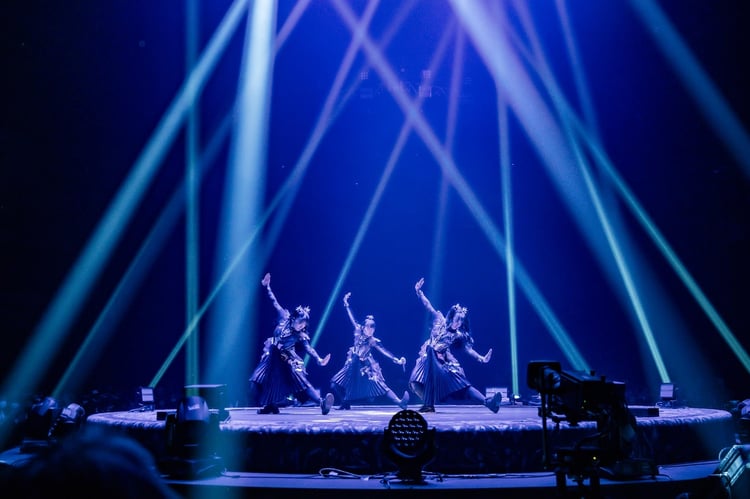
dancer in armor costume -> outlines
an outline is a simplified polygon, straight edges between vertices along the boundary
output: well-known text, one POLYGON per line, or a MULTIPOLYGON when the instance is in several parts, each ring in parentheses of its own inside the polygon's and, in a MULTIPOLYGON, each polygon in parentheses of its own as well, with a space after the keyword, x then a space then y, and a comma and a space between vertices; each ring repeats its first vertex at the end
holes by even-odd
POLYGON ((329 393, 323 398, 308 380, 303 359, 296 353, 296 348, 299 343, 309 355, 316 359, 319 366, 326 366, 331 354, 321 357, 310 344, 307 328, 309 319, 309 307, 298 307, 291 313, 280 305, 271 289, 270 282, 271 276, 268 272, 263 278, 262 283, 279 315, 279 320, 272 336, 265 341, 261 359, 250 380, 256 386, 261 407, 258 411, 259 414, 278 414, 280 404, 290 395, 300 395, 305 392, 309 398, 320 405, 322 414, 327 414, 334 402, 333 394, 329 393))
POLYGON ((448 397, 461 395, 486 406, 494 413, 498 412, 502 395, 498 393, 494 397, 486 398, 474 387, 466 377, 463 369, 451 352, 451 348, 461 348, 472 357, 482 363, 488 363, 491 357, 492 348, 483 357, 473 349, 473 339, 471 335, 466 308, 456 304, 452 306, 446 318, 440 311, 435 310, 421 289, 424 283, 424 277, 414 285, 417 295, 434 319, 429 337, 422 346, 415 366, 410 377, 410 388, 424 400, 419 412, 434 412, 436 403, 442 401, 448 397))
POLYGON ((347 293, 343 298, 344 305, 354 329, 354 338, 353 345, 348 349, 346 362, 340 371, 335 374, 331 381, 331 387, 340 395, 341 401, 340 409, 350 409, 352 401, 363 399, 371 399, 385 395, 402 409, 406 409, 409 401, 409 394, 406 390, 400 400, 386 383, 379 364, 372 354, 373 349, 398 365, 405 366, 407 360, 403 357, 398 358, 382 346, 381 341, 374 336, 375 330, 375 321, 372 315, 367 315, 363 324, 357 323, 348 302, 351 293, 347 293))

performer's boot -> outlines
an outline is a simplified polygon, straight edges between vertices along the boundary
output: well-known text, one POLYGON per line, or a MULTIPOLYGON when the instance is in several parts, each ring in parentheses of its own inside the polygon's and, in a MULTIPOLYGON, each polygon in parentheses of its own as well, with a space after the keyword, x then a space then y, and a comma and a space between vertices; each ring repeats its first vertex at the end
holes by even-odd
POLYGON ((485 404, 493 413, 497 413, 501 404, 502 398, 502 393, 497 392, 492 397, 485 400, 485 404))
POLYGON ((419 409, 419 412, 424 413, 431 412, 435 412, 435 410, 434 406, 424 405, 419 409))
POLYGON ((279 408, 273 404, 268 404, 263 407, 257 410, 257 414, 279 414, 279 408))
POLYGON ((407 409, 410 398, 410 395, 407 389, 399 402, 398 400, 398 403, 399 407, 403 410, 407 409))
POLYGON ((330 410, 333 405, 334 401, 334 396, 332 393, 328 393, 320 400, 321 413, 326 416, 330 411, 330 410))
POLYGON ((334 404, 337 398, 341 404, 335 410, 350 410, 351 406, 349 402, 345 398, 346 392, 333 382, 330 386, 330 391, 334 396, 334 404))

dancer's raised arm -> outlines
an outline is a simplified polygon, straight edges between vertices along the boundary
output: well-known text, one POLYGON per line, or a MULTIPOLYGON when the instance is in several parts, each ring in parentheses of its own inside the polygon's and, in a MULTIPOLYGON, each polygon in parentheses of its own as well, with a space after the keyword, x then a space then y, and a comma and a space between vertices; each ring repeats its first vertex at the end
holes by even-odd
POLYGON ((424 278, 421 278, 415 285, 415 290, 417 295, 420 299, 425 307, 434 315, 438 315, 438 312, 434 308, 424 293, 421 289, 424 283, 424 278))
POLYGON ((350 306, 348 301, 350 296, 351 296, 351 292, 347 292, 344 297, 343 300, 344 305, 348 315, 352 324, 355 328, 359 327, 359 325, 355 319, 352 312, 351 311, 350 306))
POLYGON ((279 303, 271 289, 270 283, 271 279, 271 273, 266 273, 262 281, 262 285, 267 289, 268 295, 278 313, 283 315, 287 315, 288 313, 279 303))

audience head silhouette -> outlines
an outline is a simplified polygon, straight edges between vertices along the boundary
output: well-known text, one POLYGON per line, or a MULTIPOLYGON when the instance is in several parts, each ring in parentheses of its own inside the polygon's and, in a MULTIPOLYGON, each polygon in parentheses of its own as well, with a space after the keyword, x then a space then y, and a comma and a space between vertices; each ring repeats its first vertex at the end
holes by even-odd
POLYGON ((84 426, 80 431, 66 436, 47 448, 30 455, 28 459, 16 465, 6 476, 3 497, 32 498, 48 497, 52 494, 63 497, 105 497, 109 499, 150 498, 179 498, 177 494, 168 487, 156 470, 154 458, 141 444, 127 436, 97 427, 84 426))

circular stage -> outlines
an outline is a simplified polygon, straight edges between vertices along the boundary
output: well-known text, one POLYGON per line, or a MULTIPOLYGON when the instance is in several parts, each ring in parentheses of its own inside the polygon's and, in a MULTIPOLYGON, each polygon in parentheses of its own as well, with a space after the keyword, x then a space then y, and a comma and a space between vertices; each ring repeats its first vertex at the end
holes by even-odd
MULTIPOLYGON (((394 406, 363 405, 347 410, 334 410, 323 416, 317 407, 282 407, 280 414, 259 415, 254 408, 229 408, 226 420, 218 423, 219 431, 215 447, 228 469, 240 472, 281 473, 319 473, 321 469, 334 469, 357 474, 375 474, 393 471, 395 467, 382 451, 385 429, 399 409, 394 406)), ((438 405, 437 412, 422 414, 429 428, 434 428, 435 456, 424 468, 430 472, 452 474, 481 474, 537 472, 545 469, 542 422, 536 406, 504 405, 496 415, 482 406, 460 405, 438 405)), ((629 407, 637 422, 636 453, 658 465, 665 465, 717 460, 721 449, 733 445, 734 429, 731 414, 722 410, 694 408, 629 407)), ((166 421, 174 411, 159 411, 98 413, 88 417, 87 424, 108 426, 130 434, 152 451, 157 458, 165 457, 167 436, 166 421)), ((563 421, 558 425, 548 419, 546 437, 548 452, 575 446, 597 432, 595 422, 581 422, 575 427, 563 421)))

